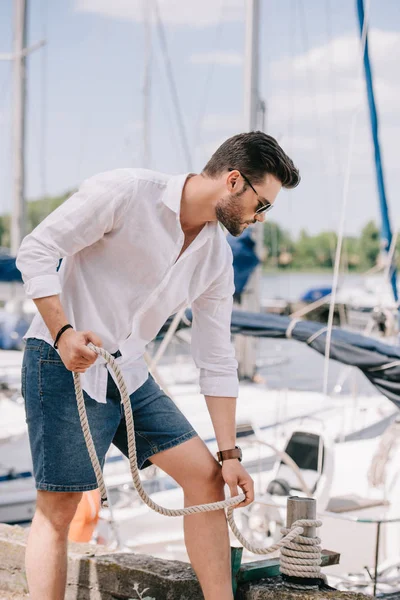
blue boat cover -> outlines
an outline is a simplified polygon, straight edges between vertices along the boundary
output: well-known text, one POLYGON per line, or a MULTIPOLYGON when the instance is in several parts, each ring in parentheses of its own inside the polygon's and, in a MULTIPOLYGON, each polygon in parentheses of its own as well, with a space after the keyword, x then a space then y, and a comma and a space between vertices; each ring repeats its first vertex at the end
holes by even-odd
POLYGON ((21 272, 16 268, 16 259, 6 254, 0 254, 0 282, 22 282, 21 272))
POLYGON ((310 289, 301 296, 300 300, 304 302, 314 302, 325 296, 326 296, 332 293, 332 287, 328 286, 326 287, 320 287, 312 288, 310 289))
POLYGON ((227 236, 227 240, 232 249, 233 257, 234 281, 236 298, 239 299, 253 271, 260 262, 255 249, 256 244, 251 235, 251 228, 247 228, 239 237, 235 237, 229 234, 227 236))

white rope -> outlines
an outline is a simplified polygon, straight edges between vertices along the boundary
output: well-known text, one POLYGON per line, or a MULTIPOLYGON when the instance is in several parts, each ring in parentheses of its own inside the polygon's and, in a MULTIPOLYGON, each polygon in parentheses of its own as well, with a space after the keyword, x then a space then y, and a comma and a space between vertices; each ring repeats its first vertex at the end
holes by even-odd
POLYGON ((395 367, 400 365, 400 360, 397 360, 389 363, 385 363, 385 364, 378 367, 370 368, 369 371, 376 372, 376 371, 385 370, 395 367))
MULTIPOLYGON (((282 574, 296 577, 321 578, 321 541, 319 537, 312 538, 298 535, 294 541, 288 543, 281 549, 280 568, 282 574)), ((300 525, 304 527, 313 526, 320 527, 323 522, 312 520, 302 520, 293 522, 292 528, 300 525)), ((282 527, 281 532, 285 537, 292 529, 282 527)))
POLYGON ((328 328, 327 327, 323 327, 310 336, 306 341, 307 345, 311 345, 313 341, 314 341, 321 335, 326 332, 328 328))
POLYGON ((292 320, 291 321, 289 325, 286 330, 285 335, 288 339, 291 339, 292 337, 293 331, 297 323, 301 321, 301 319, 298 319, 296 318, 292 320))
MULTIPOLYGON (((330 357, 331 340, 332 334, 334 314, 339 277, 341 253, 344 235, 345 220, 349 195, 351 169, 355 143, 357 122, 361 107, 361 101, 354 111, 349 131, 349 138, 347 154, 347 160, 345 172, 343 188, 340 220, 335 258, 332 287, 329 310, 327 334, 325 348, 325 356, 323 382, 323 394, 327 396, 328 392, 330 357)), ((361 82, 361 76, 363 65, 363 58, 366 44, 369 18, 370 4, 370 0, 368 0, 366 6, 363 26, 360 44, 360 56, 359 71, 357 79, 361 82)))
MULTIPOLYGON (((296 577, 318 577, 316 564, 303 563, 304 559, 316 561, 318 557, 314 555, 319 548, 320 538, 307 538, 301 535, 304 527, 321 527, 321 521, 307 520, 301 520, 294 522, 290 529, 285 529, 283 538, 272 546, 266 547, 260 547, 254 546, 245 539, 237 527, 233 517, 233 510, 235 506, 245 500, 245 494, 241 493, 237 496, 217 502, 192 506, 180 509, 168 509, 157 504, 151 499, 144 489, 141 482, 137 462, 134 426, 131 403, 122 373, 114 357, 104 349, 97 347, 90 343, 88 347, 105 360, 111 367, 114 372, 124 408, 127 432, 129 463, 135 489, 144 503, 156 512, 166 516, 174 517, 218 510, 227 508, 227 520, 234 534, 243 546, 251 552, 262 555, 274 552, 280 548, 286 548, 290 551, 297 551, 302 554, 293 564, 293 555, 286 559, 282 557, 284 564, 282 572, 288 575, 296 577), (309 571, 313 564, 313 571, 309 571)), ((79 373, 73 373, 75 390, 81 426, 100 492, 103 506, 107 506, 107 493, 101 468, 90 431, 79 373)), ((319 553, 318 566, 322 559, 319 553)))
POLYGON ((372 459, 368 472, 368 481, 371 486, 377 488, 385 484, 387 467, 394 455, 400 442, 400 422, 394 421, 387 429, 382 436, 378 447, 372 459))

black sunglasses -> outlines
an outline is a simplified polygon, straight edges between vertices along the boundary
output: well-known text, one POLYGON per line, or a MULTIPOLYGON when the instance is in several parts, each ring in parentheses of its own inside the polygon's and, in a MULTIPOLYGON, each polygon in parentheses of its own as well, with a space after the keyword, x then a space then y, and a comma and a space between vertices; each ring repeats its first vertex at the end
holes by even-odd
MULTIPOLYGON (((247 183, 257 196, 258 200, 261 205, 255 212, 255 214, 260 214, 268 212, 273 208, 273 204, 269 202, 270 201, 263 199, 262 201, 260 196, 249 180, 242 172, 238 171, 246 183, 247 183)), ((228 171, 230 172, 238 169, 229 168, 228 171)))

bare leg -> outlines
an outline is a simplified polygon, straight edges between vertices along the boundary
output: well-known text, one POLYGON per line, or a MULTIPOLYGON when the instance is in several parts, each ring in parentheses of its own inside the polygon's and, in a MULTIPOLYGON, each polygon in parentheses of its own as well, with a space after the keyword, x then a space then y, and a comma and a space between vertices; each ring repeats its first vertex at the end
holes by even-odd
MULTIPOLYGON (((184 520, 184 528, 186 548, 193 568, 199 580, 205 600, 233 600, 231 574, 229 536, 225 514, 223 510, 187 516, 184 520)), ((194 438, 176 447, 162 452, 152 457, 151 461, 173 477, 183 487, 185 498, 185 506, 222 500, 224 496, 223 490, 224 484, 221 474, 220 466, 200 438, 194 438)))
POLYGON ((29 535, 26 553, 26 571, 31 600, 63 600, 65 594, 67 570, 67 553, 68 529, 82 495, 81 493, 48 492, 39 491, 37 495, 37 502, 36 509, 29 535))

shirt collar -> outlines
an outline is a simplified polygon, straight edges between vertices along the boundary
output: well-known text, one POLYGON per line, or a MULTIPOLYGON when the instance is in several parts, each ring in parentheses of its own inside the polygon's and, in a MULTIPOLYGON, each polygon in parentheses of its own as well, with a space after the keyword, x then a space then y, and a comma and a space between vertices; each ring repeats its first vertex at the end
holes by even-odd
MULTIPOLYGON (((169 178, 162 200, 166 206, 176 213, 178 219, 180 215, 180 210, 183 188, 188 177, 189 177, 190 173, 186 173, 173 176, 169 178)), ((200 240, 204 241, 216 233, 218 222, 208 222, 200 234, 200 240)))
POLYGON ((169 208, 179 216, 183 188, 189 173, 173 176, 169 179, 164 193, 162 199, 165 205, 169 208))

